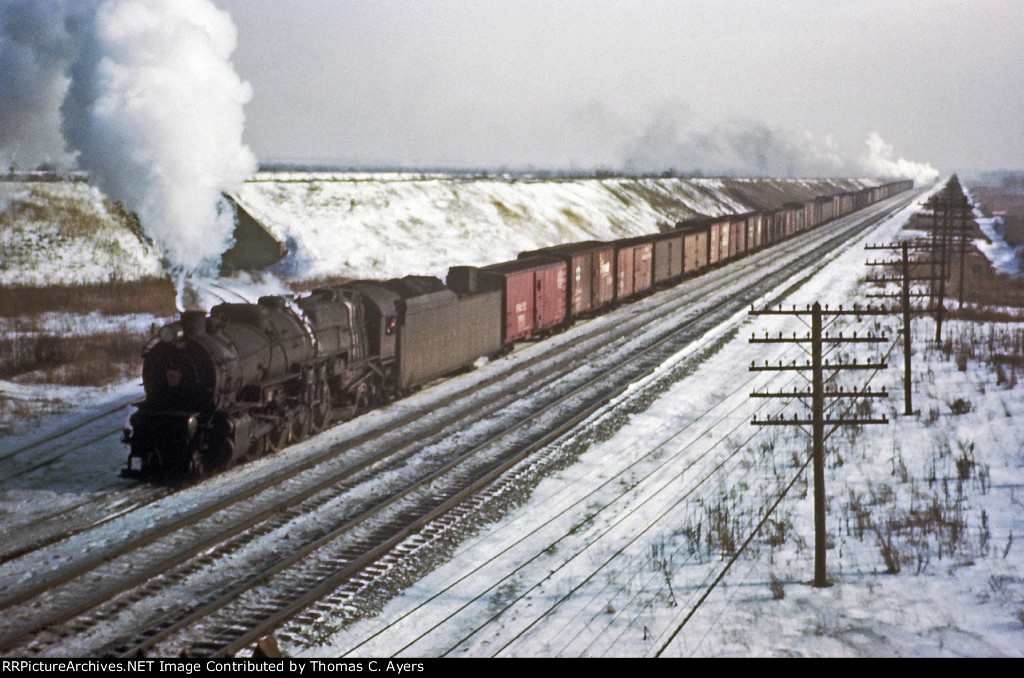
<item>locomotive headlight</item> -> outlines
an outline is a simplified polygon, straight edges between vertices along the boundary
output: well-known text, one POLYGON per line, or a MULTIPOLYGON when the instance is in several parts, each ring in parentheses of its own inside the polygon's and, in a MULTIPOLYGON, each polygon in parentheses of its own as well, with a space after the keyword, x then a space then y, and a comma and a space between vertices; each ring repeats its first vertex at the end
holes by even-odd
POLYGON ((182 327, 181 323, 176 321, 169 324, 161 328, 158 333, 160 340, 169 343, 181 336, 182 331, 182 327))
POLYGON ((189 439, 195 436, 198 430, 199 423, 199 419, 198 414, 194 414, 189 417, 187 424, 187 432, 189 439))

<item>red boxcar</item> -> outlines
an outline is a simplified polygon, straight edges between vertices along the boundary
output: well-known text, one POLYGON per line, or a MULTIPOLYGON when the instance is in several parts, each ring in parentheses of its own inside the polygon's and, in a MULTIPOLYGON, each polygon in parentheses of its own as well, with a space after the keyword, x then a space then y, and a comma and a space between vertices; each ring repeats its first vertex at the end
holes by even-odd
POLYGON ((615 301, 615 280, 614 271, 615 249, 612 244, 592 241, 577 243, 572 243, 521 253, 519 259, 540 256, 561 259, 567 264, 568 279, 567 286, 566 314, 569 319, 574 319, 599 310, 615 301))
POLYGON ((503 307, 503 343, 507 344, 519 339, 526 339, 563 324, 566 320, 567 265, 565 261, 543 257, 531 257, 479 268, 469 267, 453 267, 449 270, 448 285, 457 292, 470 293, 475 291, 496 289, 502 291, 503 307))
POLYGON ((636 242, 634 238, 611 242, 615 246, 616 256, 616 299, 621 300, 626 299, 648 290, 652 287, 653 275, 653 244, 648 241, 636 242))

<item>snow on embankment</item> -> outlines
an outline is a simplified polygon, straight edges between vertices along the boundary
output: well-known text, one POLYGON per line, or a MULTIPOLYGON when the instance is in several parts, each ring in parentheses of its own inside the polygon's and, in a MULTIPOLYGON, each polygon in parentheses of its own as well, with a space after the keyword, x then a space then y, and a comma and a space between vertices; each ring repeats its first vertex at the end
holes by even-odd
POLYGON ((975 247, 984 254, 991 263, 994 270, 999 273, 1019 278, 1024 276, 1024 263, 1022 263, 1022 254, 1024 254, 1024 245, 1012 245, 1006 241, 1006 227, 1003 217, 998 215, 987 218, 979 206, 980 201, 972 195, 971 190, 966 189, 968 199, 974 207, 972 215, 978 226, 987 239, 976 239, 974 243, 975 247))
MULTIPOLYGON (((690 216, 740 213, 877 183, 869 180, 819 180, 624 178, 545 180, 520 177, 478 178, 438 174, 258 173, 247 181, 237 197, 290 250, 285 260, 270 270, 284 278, 301 279, 329 275, 378 279, 415 274, 444 276, 451 265, 481 265, 514 259, 519 252, 566 242, 613 239, 656 232, 690 216)), ((138 225, 95 187, 81 181, 29 182, 0 182, 0 284, 40 286, 134 280, 163 274, 159 250, 140 238, 138 225)))
POLYGON ((811 180, 636 178, 545 180, 518 177, 462 178, 443 175, 259 173, 249 180, 237 196, 247 209, 290 248, 288 256, 272 270, 292 279, 331 275, 379 279, 410 274, 445 276, 449 265, 481 265, 514 259, 519 252, 566 242, 614 239, 658 231, 686 218, 702 215, 714 216, 779 206, 786 202, 877 184, 868 180, 811 180))
POLYGON ((108 202, 99 190, 83 182, 0 182, 0 285, 22 285, 37 286, 103 283, 112 280, 128 281, 163 275, 160 258, 155 248, 145 243, 133 229, 130 218, 108 202))

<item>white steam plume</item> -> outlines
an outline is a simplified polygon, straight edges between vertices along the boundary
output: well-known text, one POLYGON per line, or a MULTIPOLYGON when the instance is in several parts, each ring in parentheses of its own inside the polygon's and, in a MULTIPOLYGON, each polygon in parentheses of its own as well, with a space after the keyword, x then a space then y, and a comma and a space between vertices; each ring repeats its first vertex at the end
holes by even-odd
POLYGON ((64 135, 69 145, 79 152, 78 163, 111 198, 122 201, 139 216, 145 232, 160 245, 171 266, 191 271, 211 269, 230 244, 234 227, 233 214, 222 204, 221 193, 235 190, 256 167, 255 157, 241 141, 244 124, 243 106, 251 97, 251 87, 237 76, 229 59, 238 38, 231 17, 207 0, 102 0, 71 72, 71 85, 62 109, 64 135))
POLYGON ((62 0, 0 0, 0 170, 6 170, 9 165, 17 165, 23 169, 30 169, 46 161, 68 166, 74 160, 65 150, 60 128, 59 108, 66 92, 69 80, 66 71, 78 53, 78 46, 94 10, 95 2, 83 0, 69 3, 62 0))
POLYGON ((234 71, 230 58, 238 37, 231 17, 208 0, 0 0, 0 157, 23 163, 51 159, 66 151, 100 188, 138 214, 145 233, 161 248, 170 266, 183 271, 204 272, 213 269, 231 242, 234 226, 233 213, 222 203, 222 192, 233 192, 256 167, 254 155, 241 143, 244 123, 243 107, 252 96, 251 88, 234 71))
POLYGON ((861 159, 861 165, 864 170, 873 176, 886 179, 912 179, 918 184, 928 184, 933 182, 939 177, 939 172, 929 164, 909 161, 902 158, 894 159, 893 146, 885 142, 877 132, 871 132, 865 143, 869 149, 861 159))

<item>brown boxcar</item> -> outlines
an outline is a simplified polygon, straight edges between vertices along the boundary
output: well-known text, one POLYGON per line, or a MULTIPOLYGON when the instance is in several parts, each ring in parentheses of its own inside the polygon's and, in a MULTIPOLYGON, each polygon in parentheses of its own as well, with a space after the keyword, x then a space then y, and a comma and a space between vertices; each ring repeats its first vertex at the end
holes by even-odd
POLYGON ((782 206, 781 212, 784 220, 784 233, 785 237, 790 237, 803 230, 803 205, 798 203, 787 203, 782 206))
POLYGON ((730 228, 731 220, 727 217, 717 218, 710 224, 709 243, 709 265, 716 265, 721 263, 729 258, 729 252, 730 228))
POLYGON ((474 269, 473 267, 453 267, 449 271, 448 284, 454 291, 467 293, 475 291, 497 290, 502 293, 502 310, 503 344, 508 344, 520 339, 526 339, 563 324, 566 320, 566 301, 567 267, 565 261, 543 257, 531 257, 474 269))
POLYGON ((814 202, 811 200, 803 203, 805 225, 808 230, 817 226, 815 219, 814 202))
POLYGON ((764 213, 764 218, 766 222, 769 235, 769 244, 774 244, 780 242, 784 237, 783 219, 778 210, 772 210, 764 213))
POLYGON ((651 285, 667 284, 680 278, 683 274, 683 234, 676 232, 667 232, 640 236, 619 241, 620 244, 639 244, 648 243, 652 245, 651 285))
POLYGON ((822 224, 831 220, 835 217, 834 208, 834 202, 832 196, 820 196, 814 200, 817 214, 817 223, 822 224))
POLYGON ((649 290, 652 286, 653 256, 653 246, 651 242, 645 240, 638 242, 633 238, 611 242, 615 246, 616 258, 616 299, 623 300, 649 290))
POLYGON ((568 277, 566 288, 567 292, 566 312, 568 319, 575 319, 600 310, 615 301, 615 287, 614 264, 615 251, 613 244, 594 241, 585 242, 566 244, 520 253, 519 259, 539 256, 560 259, 566 262, 568 277))
POLYGON ((653 237, 654 247, 653 280, 654 284, 665 284, 680 279, 684 272, 684 245, 682 233, 661 233, 653 237))
POLYGON ((707 227, 698 226, 684 234, 684 274, 695 274, 705 270, 708 266, 709 232, 707 227))
POLYGON ((755 251, 761 247, 761 238, 759 213, 755 212, 750 212, 739 215, 743 222, 744 240, 745 245, 744 250, 745 253, 750 253, 755 251))
POLYGON ((684 274, 689 275, 696 274, 708 267, 709 243, 710 227, 714 220, 707 217, 700 217, 677 222, 675 229, 681 232, 684 238, 684 251, 683 262, 684 274))
POLYGON ((730 225, 729 254, 729 258, 733 259, 744 255, 747 250, 747 241, 746 237, 747 223, 746 215, 737 215, 731 218, 730 225))

